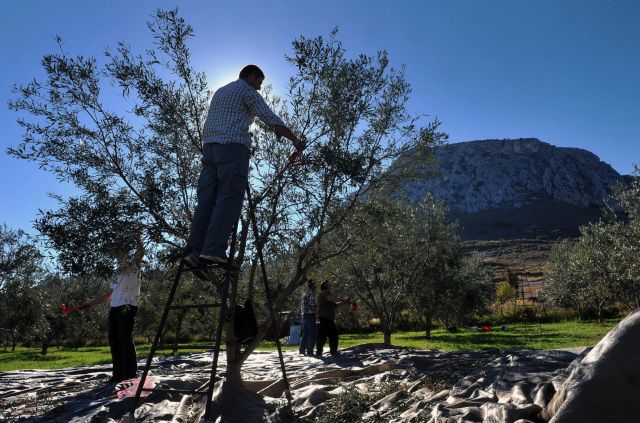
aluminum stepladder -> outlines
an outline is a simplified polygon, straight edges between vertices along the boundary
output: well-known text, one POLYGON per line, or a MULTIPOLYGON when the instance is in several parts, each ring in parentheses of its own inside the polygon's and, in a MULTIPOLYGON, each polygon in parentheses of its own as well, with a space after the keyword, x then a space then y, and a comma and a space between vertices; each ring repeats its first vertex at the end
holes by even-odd
MULTIPOLYGON (((228 265, 211 265, 200 268, 186 268, 182 262, 180 263, 168 296, 159 325, 142 374, 139 381, 135 397, 129 414, 130 419, 135 418, 135 411, 139 403, 142 391, 178 393, 189 395, 206 395, 205 419, 211 419, 212 410, 212 400, 224 324, 227 317, 227 303, 232 274, 240 269, 233 266, 237 239, 237 223, 232 233, 228 265), (208 383, 193 390, 166 389, 156 388, 144 388, 144 384, 149 372, 155 354, 158 349, 161 336, 170 310, 185 309, 192 309, 194 308, 219 308, 213 351, 213 357, 210 377, 208 383), (172 305, 175 294, 183 272, 192 272, 206 269, 211 270, 221 268, 226 269, 220 304, 198 304, 172 305)), ((247 185, 248 208, 256 246, 256 254, 260 263, 265 293, 271 320, 276 332, 275 340, 282 372, 286 397, 289 404, 291 403, 290 387, 287 376, 279 336, 279 322, 275 315, 271 295, 262 249, 266 240, 260 237, 250 190, 247 185)), ((197 345, 181 349, 200 349, 207 346, 197 345)))
MULTIPOLYGON (((232 275, 235 269, 233 264, 237 239, 237 223, 233 229, 228 265, 212 265, 196 268, 187 268, 181 260, 170 289, 155 337, 153 342, 142 374, 140 378, 133 403, 129 415, 130 419, 134 419, 136 409, 143 391, 152 392, 178 393, 189 395, 206 395, 206 413, 210 412, 215 379, 224 323, 226 318, 228 294, 232 275), (156 352, 160 346, 159 342, 170 310, 191 309, 205 309, 207 308, 219 308, 218 318, 213 349, 213 359, 210 378, 208 383, 198 388, 191 390, 152 388, 145 388, 144 385, 156 352), (218 269, 226 269, 220 303, 173 305, 174 297, 183 273, 206 270, 216 270, 218 269)), ((201 345, 179 347, 176 349, 200 349, 210 347, 201 345)))

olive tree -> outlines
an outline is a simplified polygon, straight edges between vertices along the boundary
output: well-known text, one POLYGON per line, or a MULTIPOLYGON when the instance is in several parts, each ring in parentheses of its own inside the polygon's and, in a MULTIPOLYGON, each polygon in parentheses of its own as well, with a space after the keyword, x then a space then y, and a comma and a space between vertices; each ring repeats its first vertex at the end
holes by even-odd
POLYGON ((3 311, 0 315, 0 327, 9 339, 14 350, 18 342, 33 339, 36 328, 46 324, 39 310, 39 303, 38 298, 33 288, 38 282, 42 274, 42 258, 34 240, 23 231, 10 229, 4 223, 0 228, 0 307, 3 311))
MULTIPOLYGON (((548 274, 544 289, 544 295, 554 303, 563 306, 573 306, 582 318, 585 308, 592 308, 601 320, 604 306, 617 302, 631 310, 640 306, 640 269, 637 258, 640 253, 640 180, 634 175, 627 186, 618 186, 614 195, 619 210, 610 207, 602 220, 580 228, 580 237, 574 242, 564 241, 555 246, 550 257, 548 274)), ((637 166, 634 173, 638 174, 637 166)))
MULTIPOLYGON (((439 235, 455 236, 451 225, 446 222, 443 206, 434 202, 430 196, 415 206, 400 198, 372 193, 356 210, 346 223, 344 229, 340 231, 343 239, 354 247, 332 260, 327 267, 333 269, 336 279, 353 291, 366 311, 373 317, 379 319, 385 343, 391 344, 391 335, 402 317, 402 313, 408 311, 418 291, 432 292, 433 287, 426 269, 432 266, 435 256, 441 254, 442 250, 437 244, 451 240, 439 239, 439 235)), ((433 296, 421 294, 421 298, 433 296)))
MULTIPOLYGON (((411 85, 405 80, 403 68, 395 69, 390 66, 387 52, 381 51, 374 57, 363 55, 349 56, 333 31, 329 37, 299 38, 292 43, 293 52, 286 58, 293 68, 287 92, 280 98, 271 98, 272 103, 292 129, 306 139, 305 163, 298 165, 287 162, 288 148, 268 132, 257 132, 252 179, 254 192, 252 206, 259 218, 259 237, 244 246, 249 257, 255 257, 255 244, 263 246, 270 262, 280 262, 286 269, 278 282, 282 288, 272 302, 276 312, 282 309, 296 289, 303 284, 307 275, 330 259, 346 252, 352 244, 345 242, 332 242, 330 235, 339 230, 367 195, 383 186, 388 188, 407 178, 415 177, 419 169, 432 161, 430 147, 445 140, 446 136, 438 131, 438 122, 431 122, 424 127, 419 126, 419 119, 408 112, 407 107, 411 85), (412 158, 410 165, 405 159, 410 153, 412 158)), ((227 340, 228 374, 234 372, 259 343, 269 322, 265 321, 259 327, 258 334, 241 353, 238 346, 230 344, 231 323, 227 325, 227 340)))
MULTIPOLYGON (((184 245, 193 212, 208 93, 205 75, 191 68, 188 41, 194 30, 174 11, 158 11, 149 25, 156 47, 137 56, 125 42, 105 51, 103 59, 67 55, 59 41, 60 53, 43 56, 46 81, 33 81, 15 88, 16 97, 9 106, 21 114, 19 120, 25 131, 22 142, 8 152, 17 157, 38 162, 41 167, 79 188, 82 198, 97 205, 99 197, 116 198, 131 211, 129 218, 139 222, 152 249, 175 259, 184 245), (115 107, 104 97, 110 87, 118 87, 122 102, 115 107)), ((334 32, 328 37, 294 39, 291 52, 286 58, 292 69, 287 90, 279 96, 266 91, 265 96, 291 129, 306 140, 305 162, 297 167, 287 160, 290 150, 265 128, 255 127, 251 179, 252 197, 241 224, 238 242, 238 264, 256 259, 256 245, 262 247, 267 268, 285 259, 277 294, 269 299, 276 314, 312 269, 348 247, 325 242, 327 235, 339 228, 367 192, 384 182, 407 177, 414 170, 397 159, 411 151, 413 164, 429 159, 429 148, 446 139, 435 120, 422 125, 423 117, 409 114, 407 104, 411 90, 402 67, 393 69, 384 50, 373 56, 348 54, 334 32)), ((237 343, 233 334, 233 318, 226 321, 227 381, 240 385, 242 365, 261 340, 270 321, 262 322, 255 340, 243 347, 237 343)), ((228 309, 233 311, 243 284, 251 282, 236 277, 232 281, 228 309)), ((101 233, 85 221, 90 234, 101 233)), ((61 212, 65 213, 71 209, 63 202, 61 212)), ((258 281, 264 278, 259 270, 258 281)))

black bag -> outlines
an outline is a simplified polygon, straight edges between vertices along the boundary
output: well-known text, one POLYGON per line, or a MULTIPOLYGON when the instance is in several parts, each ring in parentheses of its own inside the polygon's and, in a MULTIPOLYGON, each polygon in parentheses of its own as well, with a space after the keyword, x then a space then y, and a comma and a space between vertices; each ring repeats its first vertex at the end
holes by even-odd
POLYGON ((244 306, 236 305, 234 323, 234 333, 236 340, 242 344, 245 344, 251 341, 257 334, 257 323, 254 312, 252 302, 248 299, 244 302, 244 306))

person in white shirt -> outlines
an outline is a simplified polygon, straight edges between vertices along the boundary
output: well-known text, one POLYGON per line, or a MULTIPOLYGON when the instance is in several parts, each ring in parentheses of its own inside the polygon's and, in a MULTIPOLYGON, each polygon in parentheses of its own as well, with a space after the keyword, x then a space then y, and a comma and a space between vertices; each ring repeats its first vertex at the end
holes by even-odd
POLYGON ((114 254, 119 262, 119 267, 111 282, 109 291, 79 306, 71 308, 74 310, 79 310, 110 301, 109 324, 109 342, 113 365, 112 376, 107 383, 114 383, 137 377, 137 361, 134 340, 132 334, 139 303, 141 282, 140 275, 141 265, 145 252, 139 231, 136 235, 136 250, 134 255, 130 256, 129 252, 118 252, 114 254))

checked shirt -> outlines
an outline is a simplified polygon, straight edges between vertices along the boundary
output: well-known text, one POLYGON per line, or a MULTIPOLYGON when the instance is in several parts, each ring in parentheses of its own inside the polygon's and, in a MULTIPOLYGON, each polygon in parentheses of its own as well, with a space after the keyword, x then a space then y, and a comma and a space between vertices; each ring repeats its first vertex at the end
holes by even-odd
POLYGON ((204 143, 218 143, 222 144, 231 143, 241 143, 250 149, 251 145, 252 135, 249 131, 249 126, 257 116, 268 127, 281 126, 286 126, 280 118, 274 114, 259 93, 241 78, 218 89, 212 97, 207 118, 204 125, 204 143))
POLYGON ((310 314, 316 314, 316 299, 314 291, 307 291, 301 299, 301 315, 310 314))

